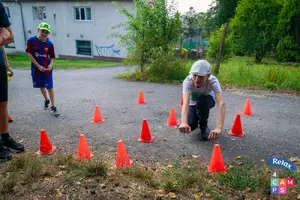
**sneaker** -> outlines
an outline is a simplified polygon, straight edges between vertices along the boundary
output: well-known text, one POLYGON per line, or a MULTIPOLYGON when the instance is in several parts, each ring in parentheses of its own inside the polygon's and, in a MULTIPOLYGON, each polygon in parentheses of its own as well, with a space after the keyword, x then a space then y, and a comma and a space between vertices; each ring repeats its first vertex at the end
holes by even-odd
POLYGON ((208 138, 210 134, 210 130, 207 125, 205 128, 201 128, 201 130, 200 134, 199 134, 202 140, 208 140, 208 138))
POLYGON ((9 136, 8 140, 4 140, 2 139, 0 143, 0 147, 2 144, 2 147, 6 148, 6 149, 11 151, 14 152, 19 153, 24 151, 25 150, 24 145, 15 141, 9 136))
POLYGON ((11 153, 1 145, 0 146, 0 162, 2 162, 10 160, 12 157, 11 153))
POLYGON ((59 114, 56 107, 52 106, 51 109, 52 114, 56 117, 60 116, 59 115, 59 114))
POLYGON ((44 108, 45 110, 49 108, 50 100, 45 100, 44 104, 45 102, 44 108))

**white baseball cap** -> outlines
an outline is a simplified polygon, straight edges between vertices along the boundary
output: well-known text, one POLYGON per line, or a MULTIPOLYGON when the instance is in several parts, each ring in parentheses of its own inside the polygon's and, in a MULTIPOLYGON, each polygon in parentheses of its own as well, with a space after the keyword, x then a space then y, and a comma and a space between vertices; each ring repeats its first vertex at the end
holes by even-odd
POLYGON ((205 60, 199 60, 195 62, 192 66, 190 72, 190 74, 193 74, 201 76, 205 76, 211 73, 211 68, 210 70, 211 66, 210 68, 211 65, 205 60))

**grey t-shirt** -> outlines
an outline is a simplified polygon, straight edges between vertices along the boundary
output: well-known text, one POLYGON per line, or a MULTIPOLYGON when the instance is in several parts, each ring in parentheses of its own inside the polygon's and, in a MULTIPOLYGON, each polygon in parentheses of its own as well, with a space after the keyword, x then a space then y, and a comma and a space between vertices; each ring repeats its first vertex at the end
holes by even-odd
POLYGON ((190 94, 190 105, 196 105, 197 100, 200 96, 207 95, 211 95, 215 100, 215 93, 220 93, 222 92, 220 84, 218 80, 215 76, 211 75, 210 76, 208 79, 208 81, 199 88, 196 88, 192 80, 192 75, 188 75, 190 76, 187 76, 183 83, 183 92, 189 92, 190 94))

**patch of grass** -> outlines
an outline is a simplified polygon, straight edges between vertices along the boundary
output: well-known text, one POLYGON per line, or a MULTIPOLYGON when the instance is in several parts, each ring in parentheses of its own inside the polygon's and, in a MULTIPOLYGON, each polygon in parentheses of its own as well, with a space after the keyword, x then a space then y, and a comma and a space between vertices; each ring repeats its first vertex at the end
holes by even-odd
POLYGON ((84 168, 84 172, 83 170, 85 177, 99 177, 97 176, 105 177, 107 172, 107 168, 103 163, 99 162, 92 162, 90 163, 86 166, 84 168))
MULTIPOLYGON (((54 62, 53 68, 56 69, 73 69, 92 68, 99 68, 104 67, 119 66, 123 64, 120 62, 110 62, 94 60, 68 60, 56 58, 54 62)), ((17 68, 30 69, 31 67, 31 63, 28 57, 24 56, 8 56, 9 63, 12 68, 17 68)))
POLYGON ((246 188, 250 188, 254 191, 260 191, 262 188, 264 191, 265 187, 269 184, 269 179, 267 179, 267 175, 268 175, 267 171, 260 167, 255 166, 255 163, 248 160, 243 160, 241 165, 237 164, 233 165, 232 169, 228 170, 226 175, 222 175, 218 176, 218 182, 222 185, 227 186, 234 189, 241 190, 245 190, 246 188))
POLYGON ((233 57, 227 62, 221 64, 220 68, 220 72, 218 77, 221 84, 228 84, 236 86, 249 87, 265 88, 273 90, 281 89, 286 90, 300 91, 300 82, 298 81, 300 77, 300 64, 283 63, 279 63, 269 58, 264 60, 261 64, 253 63, 253 58, 249 57, 233 57))
MULTIPOLYGON (((265 58, 262 63, 258 64, 253 62, 255 60, 251 57, 237 57, 237 56, 230 59, 226 62, 221 64, 220 69, 219 75, 217 76, 221 84, 222 85, 226 84, 237 87, 253 88, 273 90, 277 90, 300 91, 300 81, 298 81, 300 78, 300 64, 294 63, 280 63, 276 62, 273 58, 265 58)), ((161 78, 157 77, 152 77, 148 76, 144 73, 136 72, 124 74, 117 76, 122 79, 133 81, 161 82, 172 83, 179 83, 183 81, 189 73, 190 68, 195 61, 187 61, 183 63, 185 66, 185 70, 175 71, 170 74, 171 80, 165 80, 161 78)), ((216 64, 212 64, 212 70, 213 72, 216 64)))
POLYGON ((207 174, 201 166, 198 165, 200 164, 193 161, 186 163, 182 163, 178 162, 174 164, 174 167, 168 168, 162 172, 161 177, 162 177, 161 184, 161 188, 168 192, 183 192, 189 188, 193 186, 197 188, 199 190, 203 190, 204 186, 204 183, 208 181, 204 179, 207 178, 207 174))
POLYGON ((27 157, 24 164, 24 179, 29 181, 33 181, 38 178, 43 174, 43 171, 42 160, 36 157, 27 157))
POLYGON ((120 171, 121 173, 139 180, 143 182, 152 187, 157 188, 158 184, 154 179, 154 173, 151 171, 145 169, 145 168, 137 166, 133 166, 129 168, 121 168, 120 171))
POLYGON ((1 181, 0 188, 0 194, 1 194, 0 196, 12 193, 13 191, 13 189, 16 184, 18 180, 17 181, 17 177, 16 173, 12 172, 13 173, 8 173, 8 175, 4 181, 2 183, 1 181))
MULTIPOLYGON (((77 198, 82 197, 94 199, 105 199, 117 198, 118 196, 130 193, 142 199, 153 195, 153 190, 162 190, 165 196, 170 192, 174 192, 178 198, 194 199, 196 194, 200 198, 223 200, 228 199, 257 199, 269 196, 265 191, 270 191, 270 175, 265 165, 256 166, 252 161, 243 159, 239 160, 243 164, 232 164, 232 166, 226 166, 227 170, 227 174, 210 174, 207 170, 207 166, 203 166, 197 159, 177 160, 171 165, 165 166, 158 165, 155 167, 143 166, 138 163, 130 167, 121 169, 109 168, 101 161, 94 159, 87 161, 81 161, 71 156, 65 156, 59 155, 43 157, 38 157, 34 155, 28 155, 16 158, 6 163, 0 171, 0 199, 28 199, 41 194, 46 195, 50 199, 54 199, 58 188, 62 194, 71 195, 77 198), (117 192, 116 187, 124 189, 124 194, 119 194, 120 190, 117 192), (136 187, 133 193, 132 187, 136 187), (102 196, 95 196, 98 194, 102 196)), ((299 186, 300 177, 300 173, 290 173, 284 170, 279 175, 284 178, 290 177, 295 179, 296 186, 288 188, 288 193, 283 197, 276 198, 296 199, 300 190, 299 186)))

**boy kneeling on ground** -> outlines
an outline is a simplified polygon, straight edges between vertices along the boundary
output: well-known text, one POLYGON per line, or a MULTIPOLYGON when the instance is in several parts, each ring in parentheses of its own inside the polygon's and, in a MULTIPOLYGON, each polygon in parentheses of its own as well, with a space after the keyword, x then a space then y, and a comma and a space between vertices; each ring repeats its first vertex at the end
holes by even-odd
POLYGON ((217 139, 222 131, 225 116, 225 112, 226 106, 223 98, 220 84, 217 78, 211 74, 211 67, 209 63, 205 60, 198 60, 192 65, 189 76, 187 76, 183 83, 183 102, 181 118, 181 123, 179 127, 180 132, 184 133, 188 133, 195 130, 199 123, 200 129, 199 136, 204 140, 213 140, 217 139), (207 124, 208 124, 209 113, 210 109, 215 106, 215 100, 218 105, 218 115, 216 127, 214 130, 210 131, 207 124))

